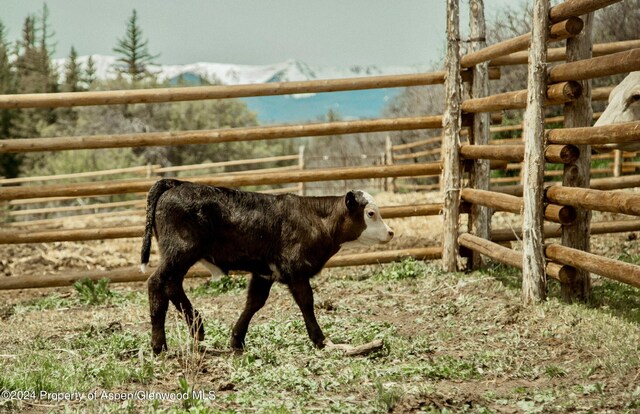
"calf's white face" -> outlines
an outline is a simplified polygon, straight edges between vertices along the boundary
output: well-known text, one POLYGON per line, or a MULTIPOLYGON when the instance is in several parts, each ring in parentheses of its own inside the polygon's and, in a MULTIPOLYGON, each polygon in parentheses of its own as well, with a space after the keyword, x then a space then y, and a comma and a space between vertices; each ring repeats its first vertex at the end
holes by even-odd
MULTIPOLYGON (((617 85, 610 94, 608 106, 603 113, 594 126, 601 126, 640 120, 640 71, 630 73, 619 85, 617 85)), ((640 143, 635 142, 620 144, 607 144, 594 147, 598 150, 602 150, 621 149, 631 151, 640 149, 640 143)))
POLYGON ((361 195, 367 202, 363 209, 365 228, 356 240, 342 244, 343 247, 358 245, 370 245, 387 243, 393 238, 394 232, 383 220, 380 214, 379 209, 374 199, 368 192, 360 191, 361 195))

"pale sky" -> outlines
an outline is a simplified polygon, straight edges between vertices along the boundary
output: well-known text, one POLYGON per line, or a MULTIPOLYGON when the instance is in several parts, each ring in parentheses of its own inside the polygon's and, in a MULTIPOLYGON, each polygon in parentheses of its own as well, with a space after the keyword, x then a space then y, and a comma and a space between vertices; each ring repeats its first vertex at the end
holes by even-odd
MULTIPOLYGON (((73 44, 79 55, 96 54, 113 55, 112 49, 125 31, 125 23, 135 7, 138 13, 139 22, 152 54, 161 54, 155 62, 163 64, 181 64, 199 62, 212 62, 242 64, 270 64, 296 58, 312 65, 343 66, 374 64, 384 66, 438 63, 444 53, 446 0, 78 0, 47 0, 51 27, 55 33, 55 58, 67 57, 73 44)), ((40 14, 44 3, 40 0, 0 0, 0 20, 8 30, 7 39, 11 42, 19 39, 22 25, 27 14, 40 14)), ((487 18, 491 18, 499 8, 523 0, 485 0, 487 18)), ((461 0, 462 20, 466 21, 467 0, 461 0)))

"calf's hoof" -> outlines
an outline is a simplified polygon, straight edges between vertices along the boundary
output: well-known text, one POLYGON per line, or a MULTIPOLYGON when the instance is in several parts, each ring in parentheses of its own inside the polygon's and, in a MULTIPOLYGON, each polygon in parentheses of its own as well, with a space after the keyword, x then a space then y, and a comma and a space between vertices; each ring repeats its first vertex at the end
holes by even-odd
POLYGON ((163 351, 167 351, 168 348, 167 347, 166 343, 162 343, 164 344, 152 344, 152 350, 154 354, 154 355, 158 355, 162 353, 163 351))

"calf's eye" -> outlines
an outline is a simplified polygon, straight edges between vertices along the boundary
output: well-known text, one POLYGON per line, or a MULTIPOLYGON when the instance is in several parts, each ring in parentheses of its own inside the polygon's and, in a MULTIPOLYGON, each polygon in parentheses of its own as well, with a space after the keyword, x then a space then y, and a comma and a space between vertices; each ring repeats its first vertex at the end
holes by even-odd
POLYGON ((374 211, 370 211, 368 212, 367 213, 368 217, 373 218, 375 216, 375 212, 374 211))

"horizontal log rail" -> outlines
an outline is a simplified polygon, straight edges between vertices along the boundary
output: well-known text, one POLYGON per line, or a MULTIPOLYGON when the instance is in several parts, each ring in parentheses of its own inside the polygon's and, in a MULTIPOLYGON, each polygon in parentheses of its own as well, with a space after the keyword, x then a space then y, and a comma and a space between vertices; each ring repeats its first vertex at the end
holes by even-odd
POLYGON ((549 13, 550 21, 554 23, 560 21, 561 21, 573 16, 580 16, 603 8, 609 5, 619 2, 621 0, 567 0, 550 8, 549 13))
POLYGON ((189 171, 201 169, 206 169, 223 167, 234 166, 248 165, 275 162, 299 160, 300 156, 299 154, 295 154, 291 155, 287 155, 267 157, 251 159, 234 160, 196 164, 154 168, 154 173, 178 172, 183 171, 189 171))
MULTIPOLYGON (((463 159, 484 159, 522 162, 524 159, 524 145, 480 145, 464 144, 460 146, 460 154, 463 159)), ((579 155, 579 149, 572 145, 550 145, 545 148, 545 157, 548 162, 569 164, 575 161, 579 155)))
POLYGON ((145 214, 145 209, 127 209, 125 210, 121 210, 98 213, 88 213, 76 214, 62 217, 42 219, 35 219, 11 222, 4 224, 1 228, 18 228, 22 229, 27 228, 39 227, 43 229, 47 226, 60 226, 71 221, 78 222, 81 220, 93 220, 97 219, 119 217, 119 218, 136 219, 143 221, 145 214))
MULTIPOLYGON (((111 283, 145 282, 155 269, 150 267, 145 273, 141 273, 138 267, 133 266, 109 271, 85 271, 71 274, 67 273, 48 276, 16 276, 0 278, 0 290, 59 287, 72 286, 77 280, 88 279, 95 281, 105 278, 109 279, 111 283)), ((433 260, 441 258, 441 247, 426 247, 424 248, 417 248, 363 253, 345 254, 335 256, 328 261, 324 268, 363 265, 372 265, 403 260, 410 257, 420 260, 433 260)), ((196 265, 187 273, 186 277, 193 278, 206 278, 212 275, 200 265, 196 265)), ((244 277, 240 274, 235 277, 244 277)))
MULTIPOLYGON (((492 208, 501 211, 505 211, 521 215, 524 207, 524 202, 523 198, 491 191, 482 190, 467 188, 461 189, 461 199, 469 203, 476 204, 492 208)), ((546 220, 567 225, 573 224, 577 216, 574 208, 570 206, 563 206, 555 204, 547 204, 544 208, 544 216, 546 220)))
MULTIPOLYGON (((482 238, 476 236, 469 233, 461 233, 458 238, 458 242, 463 246, 474 251, 491 258, 501 263, 506 264, 521 269, 523 268, 523 253, 482 238)), ((557 280, 564 282, 575 276, 575 268, 569 265, 559 265, 553 262, 547 262, 545 269, 546 275, 557 280)))
POLYGON ((640 266, 605 257, 560 245, 556 244, 549 244, 545 246, 545 254, 549 259, 581 269, 611 279, 631 285, 640 288, 640 266))
POLYGON ((105 203, 100 203, 70 206, 64 206, 40 208, 29 209, 10 211, 6 214, 9 216, 21 216, 39 214, 57 213, 87 210, 94 210, 115 208, 124 207, 136 207, 143 206, 146 202, 143 200, 134 200, 130 201, 124 201, 105 203))
MULTIPOLYGON (((441 171, 441 162, 436 162, 428 163, 386 166, 346 167, 306 170, 300 170, 289 172, 276 172, 260 174, 255 173, 199 176, 183 179, 200 184, 234 187, 296 183, 356 179, 365 179, 410 176, 438 176, 441 171)), ((0 192, 0 201, 25 198, 42 197, 72 196, 77 197, 96 195, 105 195, 124 194, 147 191, 158 179, 140 179, 136 180, 120 180, 95 183, 85 183, 3 188, 0 192)))
POLYGON ((558 185, 547 187, 546 193, 546 197, 550 202, 562 205, 568 205, 579 208, 608 212, 640 216, 640 195, 634 193, 606 191, 573 187, 565 187, 558 185))
MULTIPOLYGON (((621 220, 617 221, 595 222, 591 224, 590 231, 591 235, 596 235, 616 233, 623 233, 640 231, 640 220, 621 220)), ((522 240, 522 229, 519 227, 514 229, 493 229, 491 235, 491 240, 495 242, 502 242, 522 240)), ((544 224, 544 238, 559 238, 562 234, 562 226, 558 224, 544 224)))
POLYGON ((640 142, 640 121, 633 121, 624 123, 590 127, 572 128, 554 129, 545 131, 546 141, 552 144, 594 145, 600 145, 612 143, 621 143, 640 142))
POLYGON ((560 82, 572 80, 583 80, 636 71, 640 70, 640 48, 636 48, 627 51, 615 53, 608 55, 572 62, 560 64, 555 66, 549 70, 549 82, 560 82))
POLYGON ((322 136, 370 132, 380 132, 398 130, 434 129, 442 127, 442 115, 433 116, 354 121, 348 121, 293 125, 206 130, 140 133, 126 134, 16 139, 8 139, 0 140, 0 153, 52 151, 87 149, 158 146, 167 146, 193 144, 206 144, 230 142, 292 138, 311 136, 322 136))
POLYGON ((151 165, 147 166, 141 166, 95 171, 91 171, 76 173, 62 174, 42 176, 33 176, 4 179, 0 179, 0 185, 10 185, 38 181, 49 181, 67 179, 85 178, 92 177, 101 177, 109 175, 126 174, 139 173, 146 174, 161 166, 158 165, 151 165))
MULTIPOLYGON (((90 240, 113 239, 142 237, 144 230, 144 226, 121 226, 123 227, 83 229, 75 229, 63 230, 59 229, 51 230, 33 231, 22 233, 14 231, 0 231, 0 244, 42 243, 53 242, 86 241, 90 240)), ((432 203, 430 204, 404 205, 402 206, 386 206, 380 207, 380 212, 383 218, 388 219, 421 216, 428 216, 439 215, 442 209, 442 203, 432 203)))
MULTIPOLYGON (((460 63, 463 68, 469 68, 486 61, 515 52, 525 50, 529 47, 531 40, 531 32, 490 45, 476 52, 469 53, 461 57, 460 63)), ((584 24, 580 18, 576 17, 571 17, 566 20, 555 24, 550 27, 548 42, 554 42, 563 40, 577 35, 582 31, 584 24)))
POLYGON ((401 160, 412 159, 427 156, 440 155, 442 151, 440 147, 422 151, 418 151, 404 154, 393 155, 393 160, 401 160))
POLYGON ((444 83, 445 71, 439 71, 431 73, 399 75, 392 75, 338 79, 237 85, 222 85, 164 88, 131 90, 76 92, 37 94, 0 95, 0 109, 39 108, 147 103, 157 103, 199 100, 236 98, 344 91, 431 85, 444 83))
MULTIPOLYGON (((592 179, 590 181, 590 188, 598 190, 615 190, 640 187, 640 175, 628 175, 630 176, 616 177, 611 177, 592 179)), ((515 185, 511 186, 501 186, 492 188, 493 191, 519 196, 522 196, 523 191, 521 185, 515 185)), ((556 181, 544 183, 550 186, 558 186, 562 184, 556 181)))
MULTIPOLYGON (((595 57, 603 56, 628 50, 640 47, 640 39, 624 41, 594 44, 592 50, 592 56, 595 57)), ((528 64, 528 51, 522 51, 520 52, 515 52, 508 55, 498 57, 490 61, 488 65, 495 66, 503 66, 524 64, 528 64)), ((547 52, 547 62, 555 62, 564 61, 566 58, 566 48, 563 47, 559 48, 550 48, 547 52)))
MULTIPOLYGON (((514 109, 525 109, 527 102, 527 89, 522 90, 507 92, 500 94, 479 98, 468 99, 462 102, 461 107, 462 111, 468 113, 491 112, 514 109)), ((550 85, 547 90, 547 99, 544 105, 557 105, 566 103, 574 100, 581 96, 582 92, 582 87, 578 82, 572 81, 568 81, 550 85)))

